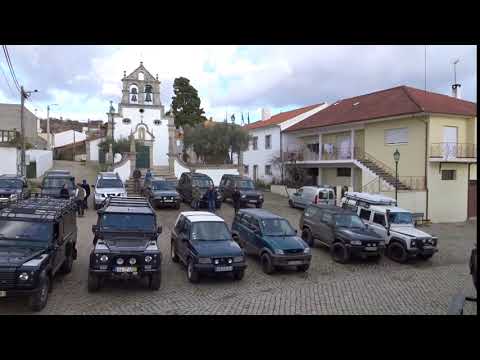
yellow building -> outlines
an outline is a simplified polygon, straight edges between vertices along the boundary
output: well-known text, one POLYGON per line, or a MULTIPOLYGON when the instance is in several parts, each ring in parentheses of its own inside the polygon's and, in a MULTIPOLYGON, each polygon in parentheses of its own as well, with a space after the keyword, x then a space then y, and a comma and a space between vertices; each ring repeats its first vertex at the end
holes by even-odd
POLYGON ((288 145, 283 157, 286 167, 294 165, 286 159, 295 159, 295 166, 305 167, 318 185, 345 185, 355 191, 378 192, 395 197, 396 173, 398 177, 397 191, 399 206, 422 213, 433 222, 450 222, 463 221, 476 216, 476 104, 456 98, 404 86, 393 88, 338 101, 323 110, 283 131, 288 145), (393 155, 396 150, 400 153, 397 170, 393 155))

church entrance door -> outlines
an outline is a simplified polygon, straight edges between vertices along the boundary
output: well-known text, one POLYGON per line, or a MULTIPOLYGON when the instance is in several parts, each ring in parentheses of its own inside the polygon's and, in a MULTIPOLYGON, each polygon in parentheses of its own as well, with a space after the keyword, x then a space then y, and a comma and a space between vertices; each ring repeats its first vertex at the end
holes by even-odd
POLYGON ((150 151, 149 146, 146 146, 142 144, 137 144, 136 151, 136 167, 139 168, 144 168, 142 169, 150 168, 150 151))

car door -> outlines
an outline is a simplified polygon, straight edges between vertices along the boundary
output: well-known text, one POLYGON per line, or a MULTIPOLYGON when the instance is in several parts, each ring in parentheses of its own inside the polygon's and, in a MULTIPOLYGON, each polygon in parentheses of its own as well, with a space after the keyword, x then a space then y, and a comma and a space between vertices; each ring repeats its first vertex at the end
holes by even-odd
POLYGON ((185 217, 179 227, 179 230, 176 242, 178 244, 178 248, 176 246, 177 254, 182 260, 186 265, 186 262, 189 249, 190 233, 190 223, 185 217), (183 240, 186 239, 186 241, 183 240))
POLYGON ((322 214, 322 210, 321 209, 314 206, 311 207, 312 211, 313 210, 310 217, 310 224, 312 234, 314 238, 318 238, 321 239, 321 236, 324 230, 321 221, 322 214))
POLYGON ((371 222, 369 223, 369 227, 376 233, 382 237, 382 239, 386 239, 387 235, 386 222, 386 215, 379 212, 373 212, 373 214, 371 222))
POLYGON ((334 242, 335 239, 334 222, 333 214, 328 211, 324 211, 322 212, 321 223, 322 229, 323 242, 329 246, 334 242))
POLYGON ((304 190, 303 186, 302 188, 298 189, 298 191, 293 194, 292 195, 292 201, 294 205, 294 206, 301 207, 301 198, 304 190))
POLYGON ((64 236, 66 232, 65 227, 65 216, 63 219, 59 220, 58 225, 58 231, 56 231, 57 236, 55 238, 53 242, 54 255, 53 256, 53 272, 56 273, 65 260, 65 246, 66 242, 64 236))
POLYGON ((247 214, 243 214, 243 215, 239 224, 239 235, 241 239, 242 245, 244 246, 246 253, 250 253, 254 251, 254 247, 252 243, 253 239, 252 228, 251 226, 252 218, 251 216, 247 214))
POLYGON ((257 254, 258 254, 260 250, 264 247, 264 244, 259 221, 255 218, 253 216, 250 224, 251 226, 250 236, 252 240, 251 241, 252 250, 257 254))

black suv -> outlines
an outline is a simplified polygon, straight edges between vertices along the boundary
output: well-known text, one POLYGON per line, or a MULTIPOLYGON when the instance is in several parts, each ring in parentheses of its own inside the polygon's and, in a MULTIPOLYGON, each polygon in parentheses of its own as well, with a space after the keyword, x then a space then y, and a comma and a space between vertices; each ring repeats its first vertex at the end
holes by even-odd
POLYGON ((233 241, 231 233, 223 219, 209 212, 193 211, 188 212, 182 212, 177 219, 175 226, 171 234, 171 257, 173 262, 182 261, 187 267, 187 276, 189 281, 193 283, 198 282, 201 274, 210 273, 210 274, 227 273, 233 274, 235 280, 241 280, 244 275, 244 271, 247 266, 245 262, 244 253, 238 244, 233 241))
POLYGON ((176 183, 173 181, 169 181, 162 178, 153 177, 145 180, 144 189, 144 195, 150 202, 154 208, 163 207, 174 207, 178 210, 180 207, 180 196, 176 189, 176 183))
POLYGON ((384 240, 366 225, 363 222, 357 214, 350 210, 328 205, 310 205, 305 210, 300 219, 299 226, 302 232, 302 239, 313 248, 315 239, 319 240, 322 244, 330 248, 331 254, 335 261, 341 263, 346 263, 352 255, 357 255, 363 258, 372 256, 379 259, 385 247, 384 240))
POLYGON ((60 198, 60 191, 66 183, 70 194, 70 198, 74 197, 76 191, 75 178, 71 175, 65 171, 64 173, 58 172, 52 172, 48 174, 43 179, 41 187, 41 196, 43 197, 60 198))
POLYGON ((255 189, 255 184, 251 179, 237 175, 223 175, 221 179, 219 187, 219 191, 222 196, 222 200, 232 199, 232 195, 236 185, 241 194, 241 198, 240 203, 241 207, 245 207, 249 204, 255 205, 257 208, 261 208, 263 204, 264 200, 263 193, 255 189))
POLYGON ((74 202, 70 200, 41 198, 33 198, 20 201, 18 203, 0 211, 0 297, 20 296, 24 295, 29 296, 29 303, 32 310, 39 311, 45 307, 48 299, 48 294, 52 289, 52 281, 57 272, 70 273, 72 269, 73 261, 77 256, 76 244, 77 240, 76 209, 74 202))
POLYGON ((11 203, 24 199, 28 199, 31 195, 31 191, 29 187, 26 179, 24 176, 10 175, 0 175, 0 207, 4 207, 9 205, 11 203))
MULTIPOLYGON (((214 185, 212 180, 207 174, 188 172, 184 172, 181 176, 177 185, 177 190, 181 197, 184 202, 189 203, 193 207, 193 199, 192 192, 194 186, 197 186, 202 194, 202 197, 200 203, 200 207, 208 207, 207 200, 205 194, 209 187, 214 185)), ((221 194, 217 192, 216 207, 218 210, 221 206, 221 194)))
POLYGON ((97 224, 91 227, 94 234, 94 247, 90 255, 90 260, 88 280, 88 290, 92 292, 100 289, 105 278, 118 279, 134 279, 149 278, 149 288, 153 290, 159 290, 161 282, 161 265, 162 257, 157 240, 162 231, 162 227, 157 225, 155 212, 147 200, 141 197, 113 197, 107 199, 105 206, 98 211, 98 219, 97 224))

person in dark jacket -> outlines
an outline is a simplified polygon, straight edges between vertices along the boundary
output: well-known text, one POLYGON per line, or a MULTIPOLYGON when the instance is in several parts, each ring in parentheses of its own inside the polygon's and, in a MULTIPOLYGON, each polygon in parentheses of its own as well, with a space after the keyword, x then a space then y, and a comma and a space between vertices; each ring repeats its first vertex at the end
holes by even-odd
POLYGON ((215 203, 217 195, 216 191, 212 185, 211 185, 207 191, 206 194, 206 196, 208 204, 208 208, 210 212, 215 213, 215 203))
POLYGON ((233 205, 234 207, 235 213, 236 215, 240 207, 241 194, 236 185, 232 194, 233 205))
POLYGON ((67 185, 68 184, 64 184, 64 185, 60 191, 60 198, 69 199, 70 197, 69 191, 67 185))
POLYGON ((81 187, 85 190, 84 207, 85 210, 88 209, 88 199, 90 195, 91 191, 90 190, 90 185, 88 184, 86 179, 83 179, 81 187))
POLYGON ((134 183, 134 188, 136 193, 140 193, 140 179, 142 175, 139 169, 137 168, 136 168, 133 173, 134 183))

